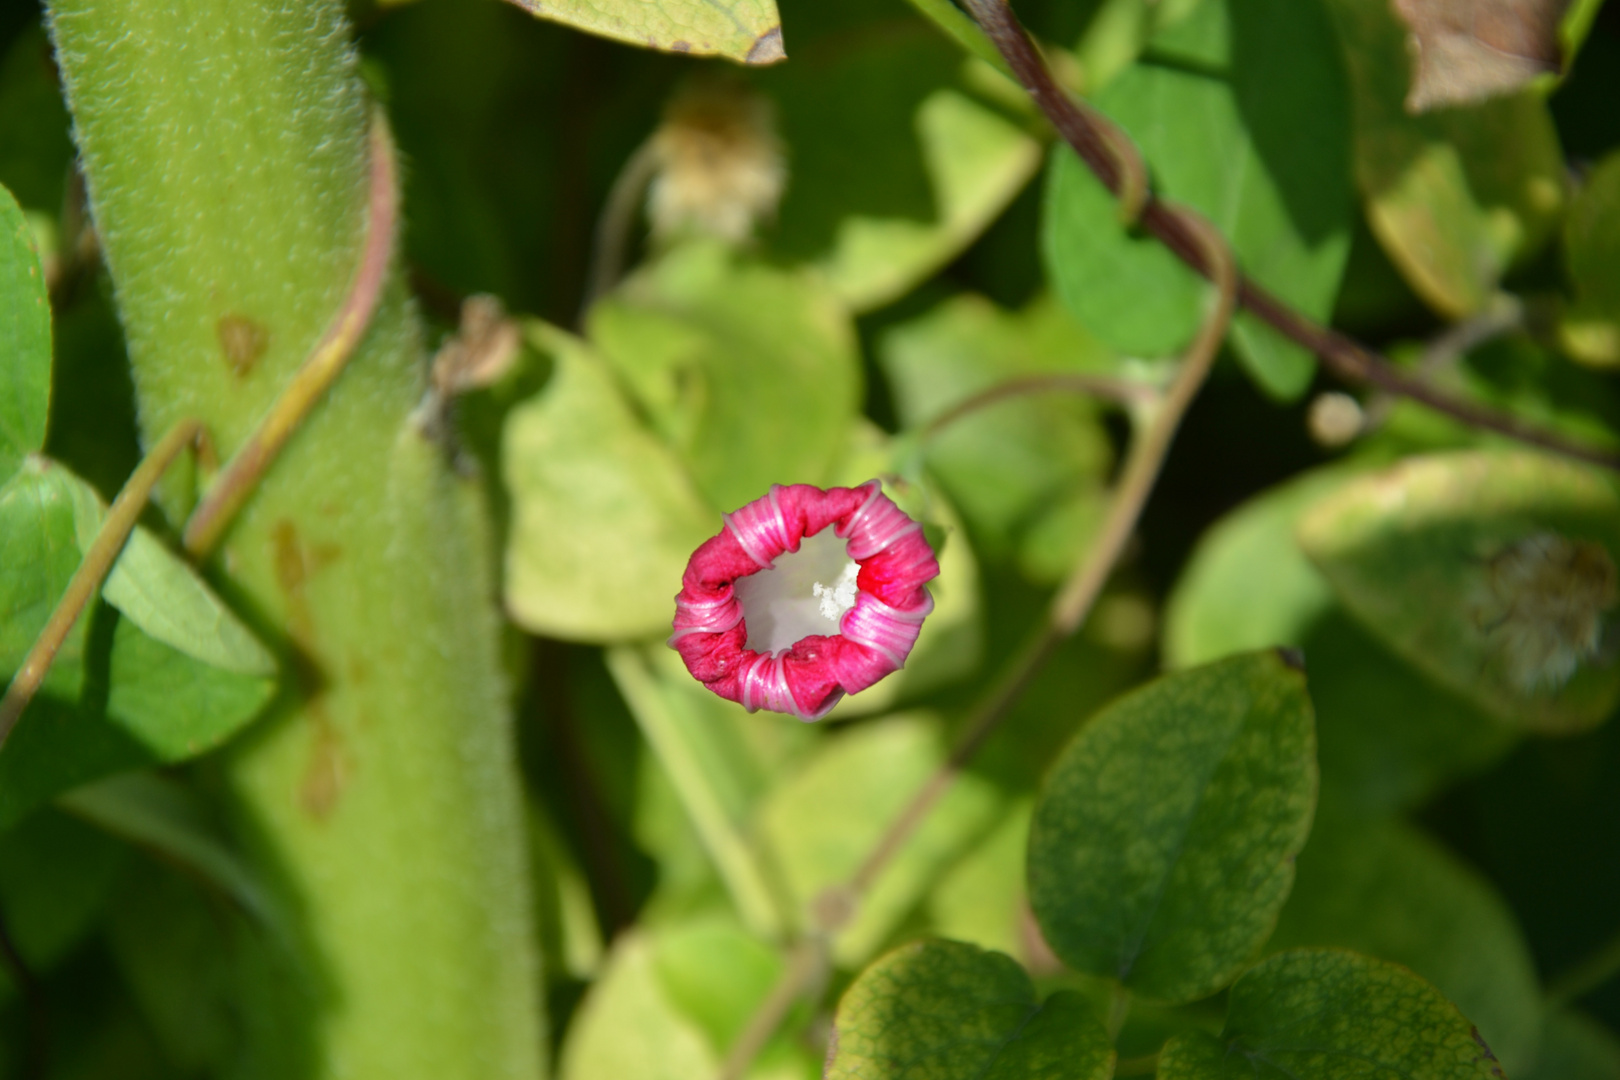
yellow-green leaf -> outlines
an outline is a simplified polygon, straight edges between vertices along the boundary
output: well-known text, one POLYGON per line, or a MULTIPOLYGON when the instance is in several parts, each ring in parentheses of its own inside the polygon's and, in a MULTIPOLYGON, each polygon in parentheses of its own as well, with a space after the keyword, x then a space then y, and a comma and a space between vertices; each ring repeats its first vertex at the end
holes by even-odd
POLYGON ((639 46, 698 56, 718 56, 748 64, 765 65, 785 59, 780 18, 773 0, 543 0, 512 0, 515 4, 536 15, 585 31, 639 46))

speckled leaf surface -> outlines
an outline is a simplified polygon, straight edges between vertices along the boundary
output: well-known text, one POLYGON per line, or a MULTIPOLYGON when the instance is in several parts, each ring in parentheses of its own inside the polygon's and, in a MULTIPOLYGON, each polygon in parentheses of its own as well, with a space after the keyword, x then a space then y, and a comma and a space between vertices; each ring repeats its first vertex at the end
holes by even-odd
POLYGON ((1105 1080, 1112 1075, 1114 1053, 1106 1033, 1085 999, 1071 992, 1059 992, 1040 1003, 1027 973, 1009 957, 958 942, 920 941, 895 950, 866 969, 840 999, 825 1077, 829 1080, 1105 1080))
POLYGON ((1249 654, 1161 678, 1117 700, 1088 723, 1060 755, 1039 795, 1030 840, 1028 866, 1030 902, 1051 950, 1077 971, 1116 978, 1148 999, 1182 1003, 1209 995, 1231 980, 1267 938, 1292 884, 1294 858, 1305 843, 1316 798, 1315 740, 1304 676, 1276 652, 1249 654))
POLYGON ((44 443, 51 382, 51 317, 42 268, 28 223, 10 192, 0 185, 0 483, 12 475, 26 454, 40 450, 44 443))
MULTIPOLYGON (((1349 249, 1352 195, 1347 177, 1350 147, 1349 95, 1329 23, 1316 0, 1253 0, 1241 3, 1207 2, 1152 40, 1152 52, 1102 89, 1095 102, 1135 140, 1153 171, 1155 190, 1202 213, 1228 238, 1245 272, 1297 308, 1320 318, 1329 314, 1349 249)), ((1065 146, 1053 153, 1041 243, 1055 290, 1083 322, 1121 352, 1159 357, 1180 351, 1192 337, 1207 306, 1208 287, 1151 238, 1137 236, 1120 224, 1114 200, 1065 146)), ((1303 392, 1314 369, 1313 357, 1245 312, 1232 323, 1236 352, 1251 375, 1272 395, 1288 400, 1303 392)))
POLYGON ((1565 313, 1560 326, 1560 340, 1570 355, 1585 362, 1609 366, 1620 365, 1620 151, 1611 154, 1589 173, 1571 206, 1564 225, 1566 267, 1577 297, 1565 313))
POLYGON ((744 259, 715 244, 694 243, 678 249, 636 274, 591 310, 589 336, 657 432, 688 469, 697 488, 717 510, 729 512, 763 495, 773 483, 825 484, 847 442, 861 399, 861 373, 854 329, 846 310, 815 277, 744 259))
POLYGON ((643 428, 615 386, 607 366, 581 342, 558 332, 536 327, 532 332, 536 346, 555 355, 556 369, 551 381, 538 396, 514 408, 504 430, 502 458, 513 518, 506 549, 505 601, 511 617, 528 630, 565 638, 601 641, 647 636, 669 626, 680 578, 692 550, 720 528, 719 515, 705 505, 672 451, 643 428))
POLYGON ((1457 693, 1441 687, 1389 650, 1345 611, 1325 576, 1309 561, 1296 536, 1298 522, 1313 506, 1377 464, 1361 462, 1312 470, 1238 507, 1205 532, 1170 596, 1165 615, 1161 649, 1173 669, 1204 663, 1241 651, 1282 645, 1301 649, 1309 671, 1323 793, 1363 812, 1378 813, 1418 803, 1447 781, 1492 762, 1517 740, 1515 730, 1457 693))
POLYGON ((718 56, 748 64, 771 64, 785 59, 780 18, 773 0, 511 0, 532 14, 612 39, 666 51, 703 56, 718 56))
POLYGON ((1489 301, 1507 268, 1536 250, 1555 228, 1563 201, 1563 158, 1547 105, 1529 89, 1472 106, 1414 116, 1405 109, 1411 72, 1405 30, 1388 0, 1326 0, 1338 28, 1351 78, 1354 107, 1354 169, 1356 182, 1368 206, 1368 222, 1383 248, 1415 291, 1442 315, 1455 318, 1478 310, 1489 301))
POLYGON ((1267 948, 1274 951, 1313 946, 1344 947, 1402 965, 1431 982, 1470 1017, 1511 1076, 1517 1077, 1535 1058, 1541 1035, 1542 994, 1531 954, 1511 910, 1489 882, 1418 830, 1395 820, 1371 821, 1323 815, 1299 859, 1295 886, 1267 948))
POLYGON ((1247 972, 1232 988, 1226 1025, 1219 1036, 1200 1033, 1178 1036, 1167 1045, 1158 1063, 1158 1080, 1249 1080, 1254 1077, 1302 1077, 1325 1080, 1502 1080, 1503 1070, 1469 1021, 1434 987, 1401 967, 1346 951, 1302 950, 1278 954, 1247 972))
POLYGON ((1620 491, 1603 471, 1528 451, 1470 451, 1411 458, 1386 471, 1359 479, 1313 509, 1299 526, 1300 541, 1347 609, 1374 635, 1430 677, 1521 729, 1573 732, 1600 722, 1620 697, 1620 666, 1606 660, 1600 646, 1610 610, 1615 558, 1620 554, 1620 491), (1596 654, 1579 647, 1594 622, 1599 623, 1596 654), (1563 663, 1575 669, 1566 682, 1557 678, 1563 663), (1568 564, 1572 550, 1583 560, 1568 564))

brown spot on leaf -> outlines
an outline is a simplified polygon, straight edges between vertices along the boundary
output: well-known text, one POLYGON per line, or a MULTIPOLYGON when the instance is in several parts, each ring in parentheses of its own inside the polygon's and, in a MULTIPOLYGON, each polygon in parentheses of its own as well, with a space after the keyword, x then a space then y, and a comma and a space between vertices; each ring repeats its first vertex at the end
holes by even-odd
POLYGON ((1413 59, 1413 73, 1406 105, 1409 112, 1419 113, 1442 107, 1470 104, 1515 91, 1539 75, 1559 70, 1563 60, 1558 28, 1572 0, 1395 0, 1396 10, 1411 32, 1407 43, 1413 59))
POLYGON ((1288 647, 1279 647, 1276 651, 1279 658, 1286 666, 1303 674, 1306 670, 1306 664, 1303 652, 1296 648, 1288 647))
POLYGON ((756 39, 745 58, 746 64, 762 66, 773 64, 786 59, 781 27, 778 25, 763 33, 756 39))
POLYGON ((328 713, 317 698, 309 707, 311 745, 309 757, 299 791, 299 802, 307 813, 318 819, 326 819, 336 807, 349 777, 350 769, 344 746, 328 713))
POLYGON ((690 42, 683 40, 676 40, 669 45, 669 50, 678 53, 688 53, 692 50, 692 46, 690 42))
POLYGON ((237 313, 227 313, 216 322, 216 334, 223 353, 234 374, 239 378, 247 376, 268 348, 270 336, 268 329, 250 317, 237 313))

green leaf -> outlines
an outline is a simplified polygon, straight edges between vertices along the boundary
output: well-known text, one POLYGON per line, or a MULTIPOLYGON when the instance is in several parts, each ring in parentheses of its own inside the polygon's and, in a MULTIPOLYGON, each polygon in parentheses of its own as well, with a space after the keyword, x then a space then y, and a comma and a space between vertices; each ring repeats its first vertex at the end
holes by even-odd
POLYGON ((773 0, 547 0, 511 0, 532 14, 615 40, 671 52, 701 56, 718 56, 748 64, 771 64, 785 59, 780 18, 773 0))
POLYGON ((10 192, 0 186, 0 483, 12 475, 27 454, 39 451, 44 443, 51 385, 51 315, 41 263, 35 249, 31 229, 10 192))
MULTIPOLYGON (((49 971, 91 933, 128 858, 127 847, 55 810, 48 808, 0 836, 0 902, 4 908, 7 937, 24 964, 37 976, 49 971)), ((0 995, 8 996, 16 990, 9 965, 0 974, 0 995)))
MULTIPOLYGON (((217 746, 255 716, 274 692, 274 660, 194 575, 154 537, 137 528, 109 578, 108 599, 130 610, 93 605, 80 617, 37 696, 0 754, 0 824, 10 823, 56 793, 110 773, 189 758, 217 746)), ((5 555, 0 564, 0 672, 13 673, 45 623, 99 527, 105 511, 91 488, 64 468, 34 457, 0 492, 0 531, 5 555)))
POLYGON ((769 245, 787 257, 817 264, 834 290, 854 311, 869 311, 896 299, 939 270, 977 238, 1027 184, 1040 165, 1039 142, 995 110, 962 91, 960 53, 931 28, 915 23, 858 27, 805 53, 805 63, 785 65, 759 81, 780 105, 782 135, 789 149, 791 177, 769 245))
POLYGON ((591 310, 590 337, 664 440, 687 466, 696 486, 714 507, 729 511, 763 496, 774 482, 825 484, 846 444, 861 397, 860 366, 854 331, 846 311, 813 277, 743 261, 720 244, 696 243, 681 247, 635 275, 591 310))
MULTIPOLYGON (((843 885, 864 861, 891 822, 946 758, 939 724, 930 714, 902 714, 856 726, 830 736, 797 774, 773 788, 761 809, 757 827, 779 866, 792 899, 802 911, 826 889, 843 885)), ((1001 799, 992 785, 969 774, 958 779, 863 899, 856 917, 834 940, 834 956, 841 966, 854 967, 869 958, 920 901, 947 866, 994 825, 1001 799)))
POLYGON ((1038 798, 1029 844, 1029 899, 1049 946, 1070 966, 1084 973, 1112 977, 1147 998, 1181 1003, 1207 996, 1231 980, 1267 938, 1293 881, 1293 859, 1305 843, 1316 795, 1313 720, 1303 676, 1275 652, 1251 654, 1163 677, 1115 701, 1088 723, 1057 759, 1038 798))
POLYGON ((1009 957, 959 942, 921 940, 891 952, 865 970, 840 999, 825 1076, 832 1080, 1108 1080, 1115 1057, 1106 1032, 1083 997, 1073 992, 1059 992, 1040 1003, 1027 973, 1009 957))
POLYGON ((1620 1080, 1620 1042, 1608 1028, 1577 1012, 1555 1009, 1547 1014, 1540 1046, 1533 1066, 1513 1074, 1516 1080, 1620 1080))
POLYGON ((1417 830, 1395 821, 1370 822, 1322 817, 1298 861, 1295 886, 1267 949, 1278 950, 1311 946, 1341 946, 1404 965, 1431 982, 1473 1020, 1510 1075, 1516 1077, 1534 1059, 1541 1032, 1541 994, 1531 954, 1509 908, 1488 882, 1417 830))
MULTIPOLYGON (((1330 313, 1350 246, 1349 99, 1328 23, 1317 3, 1282 0, 1201 3, 1192 15, 1157 36, 1148 55, 1101 90, 1095 102, 1135 140, 1153 169, 1157 192, 1200 211, 1230 240, 1241 266, 1259 283, 1305 313, 1322 319, 1330 313)), ((1156 357, 1178 352, 1190 341, 1205 311, 1207 287, 1154 239, 1134 236, 1120 224, 1114 201, 1067 147, 1055 152, 1049 179, 1043 236, 1044 255, 1059 296, 1089 329, 1123 352, 1156 357)), ((1305 391, 1315 366, 1311 356, 1245 312, 1233 324, 1234 345, 1248 370, 1271 395, 1290 400, 1305 391)))
MULTIPOLYGON (((717 1074, 719 1062, 781 973, 782 959, 771 949, 723 921, 708 918, 678 924, 649 935, 644 929, 624 934, 616 942, 603 975, 593 986, 569 1027, 561 1050, 561 1080, 695 1080, 717 1074)), ((804 1077, 814 1068, 803 1048, 784 1036, 769 1042, 757 1060, 751 1077, 804 1077)))
POLYGON ((505 600, 512 618, 529 631, 578 640, 607 641, 648 636, 668 627, 673 616, 673 597, 692 551, 720 528, 719 516, 705 505, 672 452, 642 427, 615 387, 607 368, 576 338, 533 324, 529 334, 536 347, 555 355, 553 379, 538 396, 512 409, 502 440, 503 479, 511 501, 512 522, 506 549, 505 600))
POLYGON ((1312 1080, 1363 1080, 1372 1076, 1410 1080, 1501 1080, 1502 1070, 1475 1028, 1437 989, 1399 966, 1341 950, 1303 950, 1279 954, 1250 969, 1232 988, 1226 1025, 1219 1037, 1200 1032, 1177 1037, 1166 1046, 1158 1064, 1158 1080, 1246 1080, 1255 1076, 1308 1077, 1312 1080))
POLYGON ((190 789, 175 781, 155 773, 131 772, 78 787, 61 795, 56 804, 81 819, 150 852, 164 862, 186 871, 194 880, 201 881, 227 897, 267 928, 286 934, 288 928, 278 921, 267 892, 256 871, 234 850, 208 817, 208 810, 190 789))
POLYGON ((1610 154, 1589 174, 1571 206, 1564 224, 1564 247, 1567 272, 1575 288, 1576 300, 1563 315, 1559 330, 1561 342, 1570 355, 1589 364, 1620 365, 1620 152, 1610 154))
POLYGON ((1368 205, 1368 221, 1379 241, 1417 293, 1444 316, 1461 317, 1487 305, 1509 267, 1532 254, 1549 237, 1562 209, 1564 163, 1550 114, 1540 96, 1529 89, 1468 108, 1441 110, 1416 117, 1405 110, 1410 68, 1405 29, 1386 0, 1326 0, 1338 28, 1350 72, 1354 104, 1355 180, 1368 205))
POLYGON ((1243 651, 1278 646, 1298 647, 1306 658, 1315 715, 1323 792, 1365 812, 1382 812, 1417 803, 1451 778, 1483 767, 1513 745, 1515 731, 1457 694, 1437 686, 1374 640, 1339 604, 1326 578, 1312 565, 1294 537, 1298 521, 1312 506, 1373 466, 1369 461, 1317 469, 1272 489, 1224 517, 1199 542, 1167 604, 1162 648, 1168 665, 1179 669, 1243 651))
POLYGON ((1359 479, 1316 507, 1300 524, 1300 541, 1345 606, 1374 635, 1428 676, 1519 728, 1546 731, 1577 731, 1600 722, 1620 699, 1620 665, 1590 662, 1602 638, 1604 614, 1615 605, 1615 560, 1620 554, 1620 491, 1603 471, 1530 452, 1467 451, 1412 458, 1385 472, 1359 479))
POLYGON ((942 937, 965 942, 1027 960, 1033 935, 1028 932, 1024 868, 1033 800, 1025 798, 1008 810, 994 830, 971 850, 965 853, 927 896, 929 931, 942 937))
MULTIPOLYGON (((1093 403, 1079 394, 1055 392, 1003 401, 960 418, 923 443, 924 462, 972 524, 982 551, 991 558, 1005 558, 1079 494, 1100 494, 1113 453, 1093 403)), ((1093 370, 1108 366, 1108 353, 1051 302, 1041 302, 1018 314, 1004 312, 980 297, 965 294, 937 306, 925 316, 886 331, 878 349, 904 427, 924 434, 929 423, 975 394, 1016 377, 1093 370)), ((1066 538, 1072 555, 1084 546, 1086 530, 1066 538)))

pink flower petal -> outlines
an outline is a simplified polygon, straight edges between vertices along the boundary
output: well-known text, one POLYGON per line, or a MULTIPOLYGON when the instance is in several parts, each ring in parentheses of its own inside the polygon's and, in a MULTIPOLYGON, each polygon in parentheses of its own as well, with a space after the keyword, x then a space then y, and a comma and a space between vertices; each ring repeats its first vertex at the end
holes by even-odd
POLYGON ((738 702, 751 712, 762 708, 813 720, 824 717, 844 694, 863 691, 903 665, 934 602, 925 585, 939 574, 938 564, 920 526, 885 496, 875 479, 855 488, 820 489, 809 485, 774 485, 766 496, 726 516, 724 530, 697 548, 684 574, 669 644, 679 652, 692 675, 720 696, 738 702), (829 527, 847 543, 848 555, 859 564, 856 604, 842 616, 837 635, 810 635, 772 654, 749 650, 745 616, 734 590, 736 580, 770 567, 781 554, 798 551, 802 540, 829 527))

